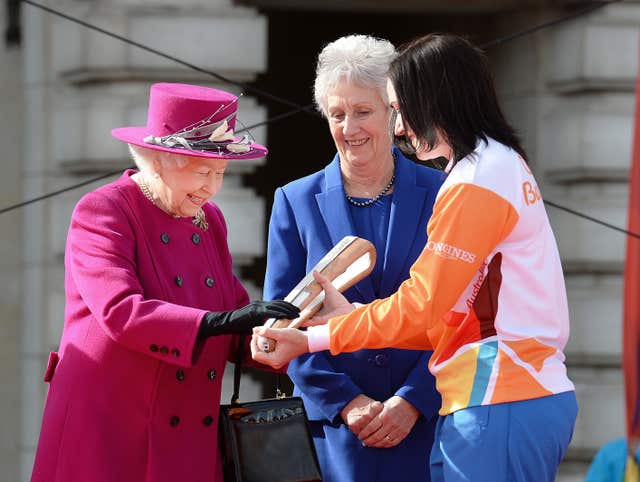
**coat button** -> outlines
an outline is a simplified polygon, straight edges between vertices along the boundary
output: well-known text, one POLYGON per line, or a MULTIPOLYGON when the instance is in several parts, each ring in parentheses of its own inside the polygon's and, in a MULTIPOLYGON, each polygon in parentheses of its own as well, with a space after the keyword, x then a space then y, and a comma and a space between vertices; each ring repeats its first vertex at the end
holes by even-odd
POLYGON ((376 366, 381 367, 387 366, 388 362, 388 356, 384 354, 377 354, 375 358, 375 362, 376 366))
POLYGON ((199 234, 198 233, 194 233, 191 237, 192 242, 196 245, 197 245, 200 243, 201 239, 199 234))
POLYGON ((207 377, 208 375, 209 380, 213 380, 216 378, 217 374, 215 369, 210 369, 208 372, 207 377))
POLYGON ((170 419, 169 423, 171 427, 175 427, 179 424, 180 420, 181 419, 177 416, 172 416, 170 419))
POLYGON ((182 369, 178 369, 176 372, 176 379, 179 381, 183 381, 185 377, 184 371, 182 369))
POLYGON ((166 346, 161 346, 159 349, 160 353, 164 355, 167 355, 169 352, 169 348, 166 346))
POLYGON ((158 352, 159 348, 156 344, 152 344, 149 346, 149 350, 153 352, 158 352))
POLYGON ((210 288, 211 288, 215 285, 215 281, 210 277, 206 277, 205 282, 206 286, 210 288))
POLYGON ((175 348, 173 348, 171 349, 171 353, 174 357, 178 358, 180 356, 180 352, 179 349, 175 348))
POLYGON ((162 242, 165 244, 168 244, 170 239, 168 234, 166 233, 162 233, 160 237, 162 242))
POLYGON ((182 287, 183 285, 183 279, 179 276, 175 276, 174 280, 176 285, 179 287, 182 287))
POLYGON ((210 426, 211 425, 213 421, 213 417, 211 415, 207 415, 202 419, 202 423, 206 426, 210 426))

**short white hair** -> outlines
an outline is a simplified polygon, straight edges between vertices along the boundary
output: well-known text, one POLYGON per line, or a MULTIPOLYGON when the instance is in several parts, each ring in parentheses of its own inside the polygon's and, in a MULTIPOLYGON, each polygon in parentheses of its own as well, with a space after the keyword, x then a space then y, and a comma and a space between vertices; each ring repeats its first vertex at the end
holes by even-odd
POLYGON ((343 79, 350 83, 356 83, 366 87, 377 88, 383 100, 387 101, 386 86, 386 81, 389 65, 397 54, 394 46, 389 41, 365 35, 348 35, 340 38, 326 45, 318 57, 314 87, 314 95, 316 107, 327 118, 327 100, 329 92, 343 79))
POLYGON ((188 164, 189 158, 185 156, 143 147, 132 144, 128 144, 130 153, 139 171, 149 174, 153 174, 155 172, 154 165, 154 159, 166 165, 172 165, 179 168, 188 164))

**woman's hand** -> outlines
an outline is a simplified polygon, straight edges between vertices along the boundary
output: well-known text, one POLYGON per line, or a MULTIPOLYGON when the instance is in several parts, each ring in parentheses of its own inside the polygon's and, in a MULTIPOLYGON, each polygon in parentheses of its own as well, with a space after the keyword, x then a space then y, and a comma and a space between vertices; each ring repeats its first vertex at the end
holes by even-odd
POLYGON ((344 422, 351 431, 358 437, 362 430, 369 425, 372 420, 379 415, 383 408, 383 404, 363 394, 359 394, 346 405, 341 411, 341 416, 344 422))
POLYGON ((353 305, 338 291, 326 277, 317 271, 313 271, 314 278, 321 286, 325 293, 324 301, 321 309, 311 318, 305 322, 302 326, 311 326, 325 324, 331 318, 349 313, 354 309, 353 305))
POLYGON ((383 403, 383 408, 379 415, 370 421, 369 425, 361 431, 359 437, 367 447, 388 448, 398 445, 410 432, 413 428, 420 414, 416 408, 410 403, 398 396, 392 396, 383 403))
POLYGON ((253 359, 258 362, 272 367, 278 369, 286 365, 293 359, 309 351, 307 337, 306 333, 294 328, 275 328, 257 327, 253 329, 253 334, 251 342, 251 351, 253 359), (266 337, 276 341, 276 347, 274 351, 270 352, 264 352, 258 345, 258 337, 266 337))

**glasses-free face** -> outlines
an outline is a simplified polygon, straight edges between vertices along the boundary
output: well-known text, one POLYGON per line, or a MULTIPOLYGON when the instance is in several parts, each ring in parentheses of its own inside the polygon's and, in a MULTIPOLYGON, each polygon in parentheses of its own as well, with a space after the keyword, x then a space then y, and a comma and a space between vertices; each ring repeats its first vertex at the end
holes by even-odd
POLYGON ((388 131, 390 110, 377 89, 341 80, 327 95, 327 112, 330 131, 342 162, 346 162, 353 168, 365 168, 375 163, 381 164, 387 161, 390 155, 391 141, 388 131))
POLYGON ((173 162, 162 163, 158 162, 155 166, 159 175, 159 180, 155 185, 154 191, 159 197, 164 206, 174 215, 186 217, 193 217, 202 206, 206 202, 218 192, 221 187, 228 159, 202 158, 188 156, 188 162, 181 166, 173 162))

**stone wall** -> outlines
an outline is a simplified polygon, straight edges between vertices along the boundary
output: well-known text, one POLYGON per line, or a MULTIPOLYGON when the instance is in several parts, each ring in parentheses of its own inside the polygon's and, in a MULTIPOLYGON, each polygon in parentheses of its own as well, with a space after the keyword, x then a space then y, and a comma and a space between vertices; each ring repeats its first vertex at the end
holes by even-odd
MULTIPOLYGON (((640 3, 630 2, 606 7, 596 13, 508 43, 489 52, 505 111, 521 132, 545 198, 623 227, 626 221, 627 179, 631 151, 640 3)), ((0 82, 3 91, 0 135, 3 141, 4 170, 0 180, 0 207, 130 165, 124 145, 109 137, 111 127, 144 123, 149 83, 170 80, 208 84, 239 91, 212 78, 23 4, 23 43, 20 49, 3 49, 0 82)), ((99 182, 1 217, 0 274, 4 288, 0 294, 0 425, 0 482, 29 480, 46 386, 41 380, 47 353, 57 347, 61 329, 64 298, 62 256, 71 209, 79 197, 99 182)), ((601 444, 624 433, 623 390, 620 362, 622 273, 625 236, 548 206, 564 264, 572 322, 572 332, 566 359, 577 390, 580 412, 572 444, 558 479, 567 482, 582 480, 590 459, 601 444)), ((178 4, 167 0, 56 0, 50 5, 101 27, 239 81, 250 81, 267 67, 266 18, 229 0, 184 0, 178 4)), ((263 202, 244 186, 241 177, 265 161, 230 165, 222 190, 216 199, 228 220, 230 246, 238 269, 264 253, 265 241, 256 226, 265 226, 263 202)), ((547 6, 496 16, 491 39, 567 13, 547 6)), ((265 119, 266 112, 251 95, 241 98, 240 115, 246 126, 265 119)), ((252 131, 258 142, 266 141, 265 127, 252 131)), ((243 398, 259 397, 259 389, 243 390, 243 398)), ((261 296, 251 285, 252 297, 261 296)), ((224 380, 228 399, 229 378, 224 380)))
MULTIPOLYGON (((631 155, 640 14, 640 3, 610 6, 584 17, 510 43, 493 54, 500 91, 508 116, 520 129, 545 199, 590 215, 621 227, 626 227, 627 181, 631 155)), ((625 235, 546 205, 562 256, 571 315, 571 336, 566 352, 570 376, 575 383, 580 409, 572 443, 557 480, 568 482, 581 481, 596 450, 606 441, 624 435, 624 400, 621 367, 622 271, 624 260, 625 235)), ((548 8, 535 14, 525 13, 505 21, 504 30, 513 31, 563 14, 548 8)))
MULTIPOLYGON (((27 211, 23 209, 5 213, 0 216, 0 283, 0 376, 0 450, 0 482, 14 482, 18 480, 18 467, 16 463, 20 449, 19 422, 21 404, 19 387, 22 374, 20 362, 21 304, 29 301, 21 293, 23 242, 23 226, 30 222, 27 211)), ((1 159, 2 171, 0 178, 0 209, 19 202, 24 198, 21 187, 21 177, 24 170, 22 140, 23 126, 22 111, 23 107, 21 66, 22 62, 21 52, 19 46, 7 46, 3 40, 0 52, 0 113, 0 136, 3 146, 1 159)), ((0 23, 5 26, 6 14, 4 8, 0 8, 0 23)))

